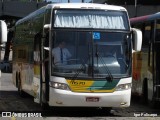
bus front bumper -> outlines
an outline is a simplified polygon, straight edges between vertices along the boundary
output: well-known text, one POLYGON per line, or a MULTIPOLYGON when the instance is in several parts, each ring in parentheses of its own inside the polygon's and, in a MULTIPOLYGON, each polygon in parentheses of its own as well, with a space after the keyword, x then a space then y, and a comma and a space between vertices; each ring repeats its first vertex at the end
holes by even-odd
POLYGON ((69 91, 57 89, 50 87, 49 100, 49 104, 50 106, 63 107, 128 107, 130 106, 131 94, 131 89, 120 91, 116 91, 112 93, 81 93, 69 91))

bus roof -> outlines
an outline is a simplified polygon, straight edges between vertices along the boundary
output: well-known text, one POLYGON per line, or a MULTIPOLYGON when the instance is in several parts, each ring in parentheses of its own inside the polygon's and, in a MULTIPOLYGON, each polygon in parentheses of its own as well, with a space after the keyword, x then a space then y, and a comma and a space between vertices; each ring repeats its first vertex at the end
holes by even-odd
POLYGON ((106 10, 112 10, 123 11, 127 11, 124 7, 111 5, 104 4, 88 3, 51 3, 53 4, 49 4, 45 6, 44 6, 37 10, 31 13, 25 17, 17 21, 16 24, 17 25, 23 22, 24 21, 25 21, 31 18, 32 17, 33 17, 40 13, 45 11, 45 9, 64 9, 62 8, 67 9, 67 8, 70 9, 96 9, 101 10, 99 9, 106 10))
POLYGON ((50 7, 54 9, 55 8, 70 8, 75 9, 73 8, 78 9, 78 8, 81 9, 99 9, 114 10, 119 10, 126 11, 126 9, 124 7, 111 5, 103 4, 89 3, 56 3, 54 4, 48 4, 47 7, 50 7))
POLYGON ((142 16, 138 17, 130 18, 131 25, 133 23, 141 22, 154 20, 160 18, 160 12, 157 13, 149 15, 142 16))

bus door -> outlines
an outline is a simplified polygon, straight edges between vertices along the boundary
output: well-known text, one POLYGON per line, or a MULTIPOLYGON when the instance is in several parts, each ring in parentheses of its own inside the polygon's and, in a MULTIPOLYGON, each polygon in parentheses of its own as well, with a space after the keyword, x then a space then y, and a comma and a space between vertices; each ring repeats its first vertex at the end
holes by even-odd
POLYGON ((35 97, 34 101, 38 103, 42 103, 40 104, 42 105, 48 101, 49 95, 49 87, 48 89, 49 83, 49 33, 46 33, 44 37, 42 37, 42 35, 40 32, 35 35, 34 48, 34 75, 37 79, 38 80, 34 79, 35 83, 34 84, 39 86, 39 90, 38 88, 37 93, 38 94, 37 97, 35 97))
MULTIPOLYGON (((41 98, 41 105, 42 107, 46 107, 47 103, 47 102, 49 99, 49 79, 50 73, 49 68, 50 70, 49 65, 50 67, 49 63, 50 65, 49 58, 49 46, 50 32, 50 28, 45 28, 43 29, 42 46, 42 62, 41 77, 42 75, 41 82, 41 92, 40 90, 41 98)), ((51 13, 51 9, 46 9, 44 17, 44 25, 50 24, 51 13)))
POLYGON ((158 100, 160 100, 160 20, 157 20, 156 24, 156 28, 155 32, 156 30, 155 39, 155 43, 154 44, 155 48, 154 52, 155 50, 155 75, 156 73, 155 77, 154 86, 155 92, 155 96, 154 97, 158 100))
POLYGON ((160 46, 159 48, 160 44, 160 40, 159 42, 155 42, 155 58, 156 66, 155 71, 156 69, 155 74, 156 74, 154 83, 155 87, 154 86, 155 92, 155 97, 160 99, 160 46))
POLYGON ((42 81, 41 86, 42 84, 41 88, 42 86, 41 91, 42 89, 41 94, 41 102, 46 103, 47 103, 47 102, 49 99, 49 74, 50 76, 49 71, 49 32, 46 32, 42 41, 43 42, 42 45, 43 43, 42 47, 43 45, 42 58, 42 62, 43 60, 42 65, 42 75, 41 73, 42 77, 42 80, 41 83, 42 81))

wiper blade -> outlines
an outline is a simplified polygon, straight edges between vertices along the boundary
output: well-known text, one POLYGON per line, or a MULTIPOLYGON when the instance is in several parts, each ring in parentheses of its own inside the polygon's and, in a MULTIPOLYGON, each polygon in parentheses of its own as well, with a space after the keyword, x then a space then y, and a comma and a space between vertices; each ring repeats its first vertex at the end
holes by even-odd
POLYGON ((86 68, 84 60, 82 60, 82 64, 80 65, 80 69, 77 70, 75 74, 71 77, 71 80, 76 80, 79 74, 79 73, 84 71, 85 73, 86 68))
POLYGON ((98 63, 98 58, 100 58, 100 60, 103 65, 104 66, 106 67, 104 67, 106 71, 108 74, 108 76, 106 76, 106 80, 109 82, 112 82, 113 81, 113 77, 108 67, 105 63, 103 59, 99 54, 98 49, 98 45, 96 43, 96 54, 95 54, 97 58, 97 65, 98 63))
MULTIPOLYGON (((71 80, 76 80, 79 74, 79 73, 84 71, 85 73, 86 68, 85 61, 88 61, 90 57, 90 53, 88 57, 85 57, 85 55, 83 60, 82 58, 82 63, 79 70, 77 70, 73 77, 72 76, 71 80)), ((88 43, 88 50, 90 46, 88 43)), ((88 67, 89 69, 89 64, 88 67)), ((88 71, 89 73, 89 70, 88 71)))

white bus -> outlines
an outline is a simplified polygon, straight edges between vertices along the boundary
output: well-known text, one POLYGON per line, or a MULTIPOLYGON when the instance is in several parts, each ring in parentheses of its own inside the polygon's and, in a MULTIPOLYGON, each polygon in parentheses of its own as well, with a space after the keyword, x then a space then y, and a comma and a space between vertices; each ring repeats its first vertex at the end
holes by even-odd
MULTIPOLYGON (((18 88, 18 90, 21 95, 25 92, 33 96, 34 96, 34 101, 41 104, 42 106, 47 104, 54 107, 106 107, 104 108, 113 107, 126 107, 130 106, 132 79, 132 45, 134 50, 138 52, 141 48, 141 32, 136 29, 131 29, 127 12, 125 8, 116 6, 88 3, 59 3, 57 4, 49 4, 32 13, 20 20, 16 22, 15 29, 15 33, 13 43, 13 82, 18 88), (53 53, 53 48, 57 47, 61 40, 66 43, 66 47, 72 56, 64 62, 66 64, 57 64, 54 62, 56 58, 53 53)), ((60 49, 56 49, 60 54, 60 49)))

